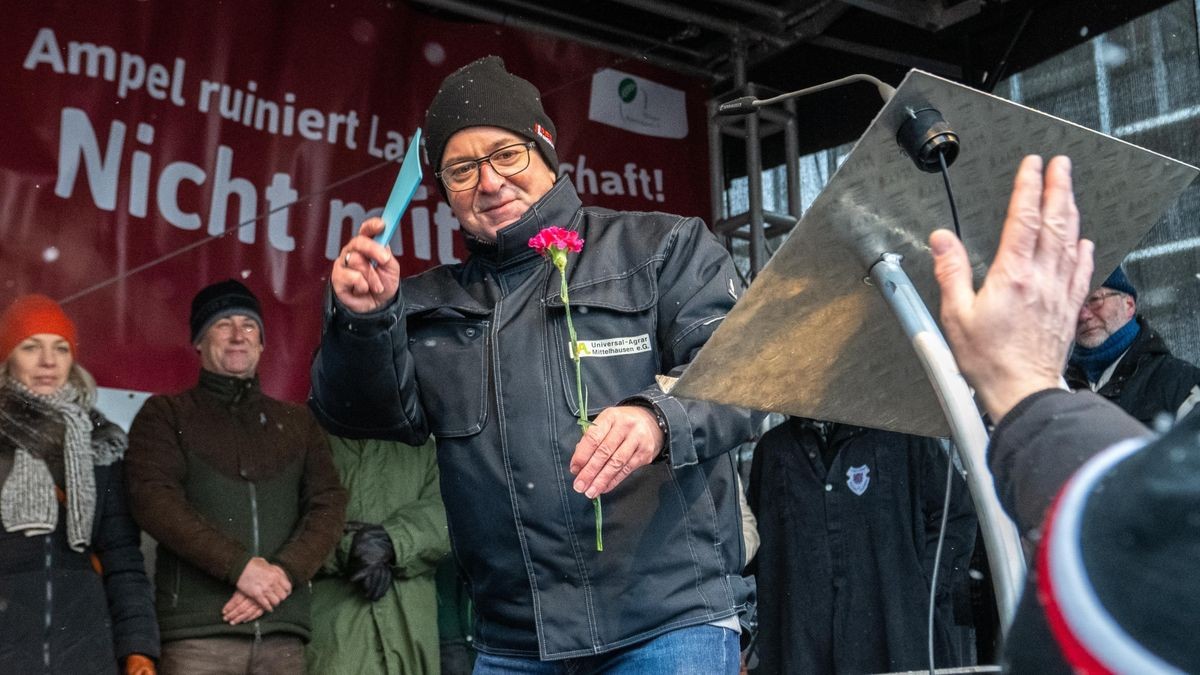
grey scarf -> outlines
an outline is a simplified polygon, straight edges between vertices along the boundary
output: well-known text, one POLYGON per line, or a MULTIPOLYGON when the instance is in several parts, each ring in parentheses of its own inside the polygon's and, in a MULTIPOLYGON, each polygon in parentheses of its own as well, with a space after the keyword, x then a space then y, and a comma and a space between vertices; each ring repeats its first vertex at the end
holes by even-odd
POLYGON ((92 403, 89 396, 69 382, 52 395, 37 395, 11 377, 0 376, 0 442, 14 450, 12 468, 0 491, 0 520, 7 532, 23 531, 27 536, 45 535, 54 531, 58 523, 58 500, 53 476, 47 464, 47 458, 61 453, 65 482, 67 521, 66 538, 72 550, 83 551, 90 543, 96 500, 94 465, 109 465, 121 458, 127 443, 123 433, 97 412, 89 411, 92 403))

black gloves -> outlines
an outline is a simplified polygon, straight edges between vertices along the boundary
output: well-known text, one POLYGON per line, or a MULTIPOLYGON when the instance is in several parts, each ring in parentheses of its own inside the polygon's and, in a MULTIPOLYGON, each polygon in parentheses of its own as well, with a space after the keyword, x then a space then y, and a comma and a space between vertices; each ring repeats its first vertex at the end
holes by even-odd
POLYGON ((350 574, 349 580, 359 585, 365 598, 371 602, 377 601, 385 595, 392 581, 392 564, 395 560, 395 555, 390 537, 381 525, 351 521, 346 524, 346 532, 355 532, 352 540, 347 563, 350 574))

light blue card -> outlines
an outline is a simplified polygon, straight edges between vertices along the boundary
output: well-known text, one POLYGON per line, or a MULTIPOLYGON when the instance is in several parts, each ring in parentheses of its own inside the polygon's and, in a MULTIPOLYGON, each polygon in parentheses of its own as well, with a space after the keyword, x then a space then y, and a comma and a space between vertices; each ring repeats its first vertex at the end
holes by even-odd
POLYGON ((375 238, 376 243, 387 246, 397 231, 400 219, 410 203, 422 180, 423 173, 419 156, 421 129, 418 127, 412 138, 399 172, 381 216, 385 224, 385 230, 375 238))

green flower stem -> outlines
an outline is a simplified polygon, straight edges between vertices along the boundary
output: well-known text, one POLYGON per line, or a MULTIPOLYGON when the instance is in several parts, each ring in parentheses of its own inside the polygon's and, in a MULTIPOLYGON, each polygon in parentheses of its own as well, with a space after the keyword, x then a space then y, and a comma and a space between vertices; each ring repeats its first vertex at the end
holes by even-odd
MULTIPOLYGON (((556 249, 552 249, 552 257, 553 263, 559 272, 560 280, 560 296, 564 304, 568 331, 570 342, 570 352, 575 368, 577 402, 579 414, 578 423, 581 429, 581 433, 586 432, 591 423, 587 418, 587 409, 582 382, 581 358, 579 353, 577 337, 571 316, 567 282, 565 276, 565 268, 567 260, 566 252, 556 249)), ((593 499, 595 522, 596 551, 603 551, 602 530, 603 515, 600 497, 598 496, 593 499)))
POLYGON ((603 551, 602 528, 603 519, 601 501, 599 495, 593 499, 595 519, 595 528, 596 550, 601 552, 603 551))

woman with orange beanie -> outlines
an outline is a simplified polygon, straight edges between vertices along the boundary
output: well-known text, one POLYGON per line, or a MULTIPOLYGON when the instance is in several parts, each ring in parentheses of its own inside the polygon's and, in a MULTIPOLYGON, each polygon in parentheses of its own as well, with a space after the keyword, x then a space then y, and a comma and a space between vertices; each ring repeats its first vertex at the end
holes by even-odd
POLYGON ((116 673, 152 675, 160 647, 152 594, 139 548, 140 532, 128 513, 122 475, 122 459, 127 443, 125 434, 94 409, 96 390, 94 380, 75 360, 77 341, 76 327, 52 299, 38 294, 18 298, 0 317, 0 423, 0 670, 25 673, 116 673))

